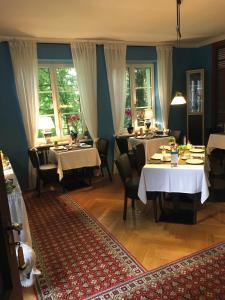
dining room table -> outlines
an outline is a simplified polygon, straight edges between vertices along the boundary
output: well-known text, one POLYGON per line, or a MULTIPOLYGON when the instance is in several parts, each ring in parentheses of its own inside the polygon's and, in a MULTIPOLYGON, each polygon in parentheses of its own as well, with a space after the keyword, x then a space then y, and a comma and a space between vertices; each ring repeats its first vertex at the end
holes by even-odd
POLYGON ((163 145, 168 145, 169 141, 169 139, 168 135, 163 134, 159 135, 155 134, 156 135, 141 135, 134 137, 129 137, 129 143, 131 147, 135 149, 136 145, 142 143, 143 143, 145 148, 145 152, 146 162, 151 158, 154 153, 158 151, 159 147, 163 145))
MULTIPOLYGON (((204 146, 196 148, 194 148, 184 151, 179 157, 178 163, 175 167, 171 165, 171 155, 169 151, 167 152, 166 156, 160 152, 154 154, 147 162, 142 170, 139 184, 138 195, 141 201, 146 205, 148 197, 148 192, 157 192, 164 196, 167 193, 171 193, 175 195, 187 195, 193 197, 194 199, 199 198, 202 204, 209 198, 209 181, 208 176, 210 167, 204 146)), ((195 224, 197 221, 197 207, 195 199, 193 202, 193 211, 191 223, 195 224)), ((162 211, 162 203, 161 205, 161 213, 162 211)), ((182 223, 182 215, 180 222, 182 223)))
POLYGON ((94 167, 97 166, 99 167, 101 165, 101 161, 97 148, 85 143, 81 143, 77 144, 67 145, 65 146, 51 147, 49 151, 49 161, 52 162, 57 163, 57 171, 59 175, 59 179, 62 180, 64 175, 64 171, 82 168, 94 167))

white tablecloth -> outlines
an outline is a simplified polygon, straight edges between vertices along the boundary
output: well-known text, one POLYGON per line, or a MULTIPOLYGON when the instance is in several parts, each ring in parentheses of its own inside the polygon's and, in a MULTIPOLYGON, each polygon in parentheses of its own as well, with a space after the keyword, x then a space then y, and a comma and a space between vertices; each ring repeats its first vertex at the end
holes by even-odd
POLYGON ((210 134, 207 146, 207 152, 209 155, 212 151, 212 150, 216 148, 221 149, 225 149, 225 134, 210 134))
POLYGON ((131 146, 135 148, 137 144, 143 143, 145 147, 145 149, 146 161, 150 159, 152 155, 158 151, 160 146, 163 145, 168 145, 169 139, 169 137, 161 137, 149 139, 143 139, 132 137, 129 138, 129 144, 130 142, 131 146))
POLYGON ((24 242, 30 246, 32 246, 32 242, 31 237, 29 225, 26 209, 21 190, 16 177, 12 169, 11 168, 7 170, 4 170, 4 173, 5 179, 10 179, 13 181, 13 185, 15 185, 15 190, 14 188, 13 192, 8 194, 8 200, 11 218, 12 223, 22 223, 23 227, 19 235, 16 231, 13 231, 15 241, 19 241, 24 242))
POLYGON ((51 162, 55 162, 55 160, 58 164, 58 169, 57 171, 59 175, 60 181, 63 177, 63 171, 73 169, 87 167, 100 166, 101 162, 98 152, 99 151, 95 148, 79 149, 75 150, 63 151, 55 151, 54 148, 50 148, 49 159, 51 162))
POLYGON ((201 192, 201 204, 207 199, 209 195, 209 191, 208 189, 209 183, 205 169, 204 165, 178 165, 177 167, 173 167, 169 164, 148 164, 143 167, 139 184, 138 195, 140 199, 143 203, 147 203, 146 192, 149 191, 153 191, 175 193, 187 193, 192 194, 201 192))

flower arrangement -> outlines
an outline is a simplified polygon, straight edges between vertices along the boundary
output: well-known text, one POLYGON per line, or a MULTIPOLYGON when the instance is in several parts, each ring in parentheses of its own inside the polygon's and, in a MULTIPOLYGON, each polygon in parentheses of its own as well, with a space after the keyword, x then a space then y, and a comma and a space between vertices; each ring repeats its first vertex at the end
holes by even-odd
POLYGON ((75 115, 71 115, 68 119, 68 122, 70 129, 71 130, 75 132, 76 133, 80 132, 79 131, 79 128, 80 118, 79 114, 73 114, 75 115))
POLYGON ((126 128, 127 126, 128 133, 131 133, 129 134, 133 133, 132 118, 132 112, 131 107, 130 109, 129 107, 125 109, 125 120, 124 124, 126 128))
POLYGON ((131 107, 130 109, 129 107, 125 109, 125 121, 126 127, 132 127, 132 112, 131 107))

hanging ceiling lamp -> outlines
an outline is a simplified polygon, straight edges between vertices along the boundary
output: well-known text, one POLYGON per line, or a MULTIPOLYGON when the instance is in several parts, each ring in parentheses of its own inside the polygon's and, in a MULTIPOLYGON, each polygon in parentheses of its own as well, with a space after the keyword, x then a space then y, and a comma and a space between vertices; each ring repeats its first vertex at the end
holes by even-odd
MULTIPOLYGON (((180 10, 181 0, 176 0, 176 4, 177 20, 176 26, 177 40, 177 48, 180 48, 181 33, 180 18, 180 10)), ((187 102, 182 94, 182 93, 177 91, 171 103, 171 105, 177 105, 184 104, 187 102)))

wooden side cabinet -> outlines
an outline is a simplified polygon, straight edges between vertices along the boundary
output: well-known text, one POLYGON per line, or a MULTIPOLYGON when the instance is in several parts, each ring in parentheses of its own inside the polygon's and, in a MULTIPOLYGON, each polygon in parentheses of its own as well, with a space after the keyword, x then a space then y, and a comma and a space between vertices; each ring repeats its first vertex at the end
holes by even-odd
POLYGON ((190 70, 186 71, 186 81, 187 103, 187 138, 191 144, 198 145, 204 144, 204 69, 198 69, 194 70, 190 70))

